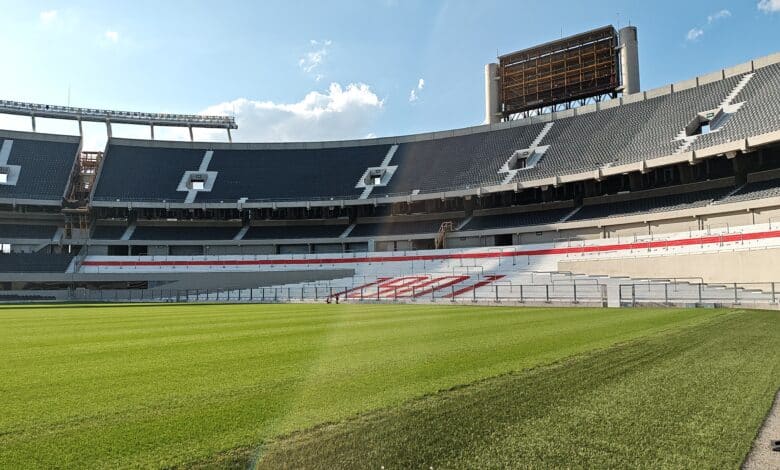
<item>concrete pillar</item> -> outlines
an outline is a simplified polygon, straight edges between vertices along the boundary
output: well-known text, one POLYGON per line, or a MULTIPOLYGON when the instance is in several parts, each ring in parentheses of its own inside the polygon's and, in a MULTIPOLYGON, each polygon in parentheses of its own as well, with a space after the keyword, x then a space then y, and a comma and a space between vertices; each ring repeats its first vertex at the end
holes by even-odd
POLYGON ((501 111, 499 108, 499 94, 498 89, 499 85, 498 76, 498 64, 494 63, 490 63, 485 65, 485 124, 493 124, 501 121, 501 111))
POLYGON ((629 186, 631 191, 641 190, 643 185, 643 181, 642 174, 638 172, 633 172, 629 174, 629 186))
POLYGON ((108 138, 111 138, 112 136, 112 128, 111 123, 110 121, 106 121, 107 133, 108 138))
POLYGON ((36 120, 34 115, 31 115, 32 129, 33 132, 36 132, 36 120))
POLYGON ((150 132, 151 140, 155 140, 154 128, 154 124, 152 123, 150 123, 150 132))
POLYGON ((228 141, 231 143, 232 143, 232 138, 231 129, 229 128, 227 128, 228 141))
POLYGON ((637 31, 636 26, 629 26, 620 29, 619 34, 620 65, 623 89, 623 93, 627 95, 637 93, 641 91, 640 82, 637 31))
POLYGON ((194 141, 193 130, 192 126, 188 126, 189 130, 189 134, 191 142, 194 141))
POLYGON ((736 185, 741 185, 746 183, 747 181, 748 165, 746 165, 746 160, 742 154, 738 154, 733 158, 731 160, 735 177, 735 181, 736 185))

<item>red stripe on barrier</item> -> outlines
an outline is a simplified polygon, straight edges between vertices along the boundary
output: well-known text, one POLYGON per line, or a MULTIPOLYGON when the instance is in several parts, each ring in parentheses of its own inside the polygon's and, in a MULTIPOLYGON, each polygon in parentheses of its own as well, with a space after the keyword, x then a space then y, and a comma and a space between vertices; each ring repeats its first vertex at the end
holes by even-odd
POLYGON ((427 261, 505 258, 519 256, 536 256, 619 251, 700 245, 767 239, 780 237, 780 231, 769 231, 743 234, 735 234, 717 235, 685 239, 641 242, 622 244, 596 245, 589 246, 494 252, 429 255, 381 256, 371 256, 348 258, 294 259, 238 260, 189 260, 149 261, 94 261, 86 260, 81 263, 82 266, 99 267, 170 267, 183 266, 187 267, 206 266, 253 266, 276 265, 314 265, 427 261))
POLYGON ((490 284, 505 277, 504 275, 490 275, 485 277, 485 279, 474 284, 460 289, 452 293, 445 295, 444 298, 453 298, 468 292, 474 291, 479 288, 490 284))

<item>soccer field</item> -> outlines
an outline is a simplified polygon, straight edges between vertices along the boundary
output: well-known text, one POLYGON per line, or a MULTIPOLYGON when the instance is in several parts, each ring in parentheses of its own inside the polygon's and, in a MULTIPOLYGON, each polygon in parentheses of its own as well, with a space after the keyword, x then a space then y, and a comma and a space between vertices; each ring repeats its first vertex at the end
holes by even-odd
POLYGON ((572 309, 407 305, 223 305, 38 306, 0 307, 0 468, 212 466, 251 462, 267 467, 450 467, 578 462, 584 466, 738 466, 748 449, 780 383, 780 315, 776 313, 696 309, 572 309))

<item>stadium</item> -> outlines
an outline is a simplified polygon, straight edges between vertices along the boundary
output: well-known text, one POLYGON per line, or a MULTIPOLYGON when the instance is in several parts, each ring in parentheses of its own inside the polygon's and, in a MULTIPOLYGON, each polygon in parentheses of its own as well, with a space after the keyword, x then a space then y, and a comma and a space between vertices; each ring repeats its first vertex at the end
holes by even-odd
POLYGON ((260 143, 233 141, 238 122, 231 116, 122 111, 0 100, 0 113, 29 119, 31 131, 0 130, 0 285, 1 363, 0 468, 192 467, 197 468, 604 468, 780 468, 780 316, 780 53, 759 57, 654 89, 641 89, 637 27, 605 26, 499 56, 484 68, 485 124, 431 133, 338 141, 260 143), (104 124, 108 141, 103 150, 85 149, 82 123, 104 124), (41 118, 76 122, 79 136, 36 132, 41 118), (147 125, 147 139, 113 137, 113 125, 147 125), (171 127, 186 130, 190 140, 158 140, 154 130, 171 127), (222 142, 196 140, 192 129, 225 132, 222 142))

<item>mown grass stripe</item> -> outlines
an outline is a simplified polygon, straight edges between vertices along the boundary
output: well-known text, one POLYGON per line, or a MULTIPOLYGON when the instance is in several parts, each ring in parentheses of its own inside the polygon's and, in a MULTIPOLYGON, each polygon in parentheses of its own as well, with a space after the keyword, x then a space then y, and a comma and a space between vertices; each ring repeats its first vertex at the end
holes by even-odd
POLYGON ((171 305, 0 307, 0 468, 161 467, 206 460, 234 449, 251 449, 276 436, 373 410, 399 405, 415 397, 515 370, 521 370, 632 339, 701 323, 724 313, 718 310, 528 309, 438 305, 171 305))

